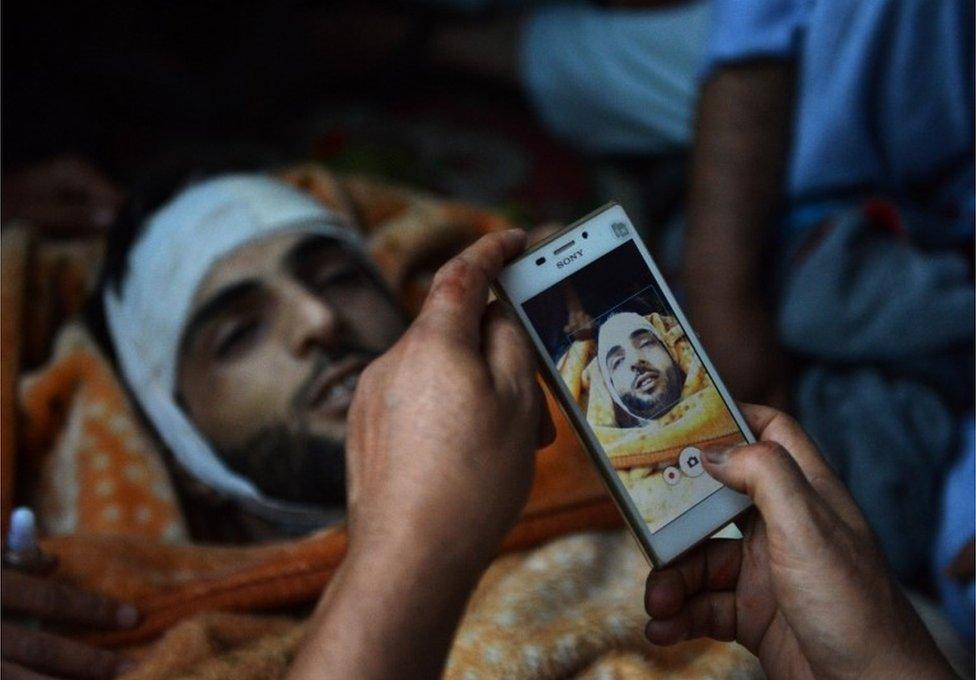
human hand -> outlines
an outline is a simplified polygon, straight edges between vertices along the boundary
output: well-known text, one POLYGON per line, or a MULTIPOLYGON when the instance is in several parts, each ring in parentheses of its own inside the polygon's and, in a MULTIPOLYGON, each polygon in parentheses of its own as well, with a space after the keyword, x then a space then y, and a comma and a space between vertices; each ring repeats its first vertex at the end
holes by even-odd
POLYGON ((52 160, 33 165, 4 177, 2 190, 3 220, 22 219, 53 235, 63 236, 82 235, 96 232, 107 228, 115 217, 123 199, 122 192, 102 172, 83 159, 73 156, 63 156, 52 160))
MULTIPOLYGON (((0 624, 0 645, 2 649, 2 674, 5 679, 44 677, 91 679, 111 678, 126 670, 127 662, 114 652, 95 648, 44 630, 5 621, 0 624)), ((105 629, 131 628, 138 623, 139 615, 134 607, 66 585, 11 569, 2 569, 2 604, 5 620, 12 614, 39 620, 42 624, 68 624, 105 629)))
POLYGON ((513 230, 485 236, 439 270, 420 314, 402 338, 362 374, 350 409, 347 441, 350 554, 378 550, 403 542, 415 547, 424 544, 486 563, 523 506, 531 485, 535 448, 551 441, 554 431, 535 377, 536 364, 526 336, 499 301, 487 304, 489 285, 505 263, 523 249, 526 239, 522 231, 513 230), (424 536, 406 535, 407 531, 422 531, 424 536))
POLYGON ((525 502, 531 485, 535 449, 555 437, 535 375, 535 362, 526 337, 498 301, 486 306, 490 282, 506 262, 524 248, 525 234, 515 230, 487 235, 439 269, 420 314, 401 339, 362 373, 349 413, 347 436, 347 502, 349 545, 347 557, 327 588, 309 624, 307 637, 291 668, 289 678, 356 677, 435 677, 441 674, 448 646, 471 590, 525 502))
POLYGON ((715 479, 751 497, 758 512, 746 520, 743 540, 711 540, 671 566, 648 576, 645 605, 652 618, 645 631, 652 643, 667 645, 696 637, 736 640, 756 654, 769 678, 834 678, 955 677, 886 567, 873 536, 855 502, 799 426, 787 416, 767 407, 747 406, 742 409, 761 442, 724 451, 705 451, 705 468, 715 479))

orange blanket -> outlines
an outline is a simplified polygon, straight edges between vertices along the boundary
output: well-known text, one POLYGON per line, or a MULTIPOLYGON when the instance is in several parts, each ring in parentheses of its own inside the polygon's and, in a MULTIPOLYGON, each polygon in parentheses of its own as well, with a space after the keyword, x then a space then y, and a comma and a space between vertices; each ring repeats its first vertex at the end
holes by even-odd
MULTIPOLYGON (((343 556, 346 534, 338 527, 298 541, 242 548, 190 545, 177 497, 152 438, 145 433, 113 371, 80 325, 70 323, 59 334, 51 361, 39 371, 21 382, 20 404, 23 421, 19 452, 35 483, 31 493, 50 550, 61 556, 60 578, 135 602, 146 616, 139 630, 98 638, 105 644, 119 645, 149 639, 187 615, 212 609, 255 610, 314 600, 343 556)), ((282 176, 361 225, 371 253, 388 282, 411 311, 418 308, 434 270, 449 255, 487 231, 509 227, 507 220, 487 211, 356 178, 340 179, 316 165, 286 170, 282 176)), ((505 542, 505 550, 522 549, 566 532, 619 525, 620 519, 567 425, 559 418, 557 443, 538 455, 536 486, 522 520, 505 542)), ((77 266, 92 266, 87 259, 77 266)))

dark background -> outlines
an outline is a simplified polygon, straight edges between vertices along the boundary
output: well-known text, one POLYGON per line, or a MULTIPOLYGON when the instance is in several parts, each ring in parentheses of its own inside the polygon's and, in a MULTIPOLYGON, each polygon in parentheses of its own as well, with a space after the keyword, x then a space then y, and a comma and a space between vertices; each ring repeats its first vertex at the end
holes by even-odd
MULTIPOLYGON (((571 221, 612 197, 630 197, 627 206, 640 226, 664 222, 681 202, 684 173, 683 156, 583 158, 542 130, 516 82, 493 73, 493 65, 465 64, 444 51, 434 37, 445 28, 494 21, 491 13, 473 18, 413 2, 149 2, 130 3, 7 2, 3 4, 4 175, 63 154, 77 155, 106 173, 124 191, 160 167, 220 156, 249 167, 315 159, 336 170, 360 172, 492 206, 524 225, 571 221)), ((501 54, 516 47, 502 42, 488 51, 501 54)))
MULTIPOLYGON (((566 287, 571 286, 587 315, 595 321, 612 309, 620 312, 631 311, 645 315, 655 312, 671 314, 668 305, 655 286, 652 275, 633 241, 628 241, 578 270, 558 284, 524 302, 523 308, 554 362, 566 351, 574 339, 566 334, 570 311, 566 296, 566 287), (655 287, 645 291, 650 285, 655 287)), ((590 332, 596 333, 596 326, 590 332)))

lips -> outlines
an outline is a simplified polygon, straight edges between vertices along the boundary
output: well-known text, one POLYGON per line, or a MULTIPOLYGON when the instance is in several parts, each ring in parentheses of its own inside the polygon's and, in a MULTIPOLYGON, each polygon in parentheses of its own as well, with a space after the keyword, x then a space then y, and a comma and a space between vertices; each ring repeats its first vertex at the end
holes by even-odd
POLYGON ((348 357, 324 369, 320 374, 313 379, 306 393, 307 397, 306 407, 311 412, 320 414, 330 417, 340 417, 345 415, 351 402, 360 374, 369 361, 361 357, 348 357))
POLYGON ((643 372, 637 375, 632 384, 633 388, 637 391, 644 392, 649 392, 653 390, 657 383, 660 376, 660 372, 653 370, 643 372))

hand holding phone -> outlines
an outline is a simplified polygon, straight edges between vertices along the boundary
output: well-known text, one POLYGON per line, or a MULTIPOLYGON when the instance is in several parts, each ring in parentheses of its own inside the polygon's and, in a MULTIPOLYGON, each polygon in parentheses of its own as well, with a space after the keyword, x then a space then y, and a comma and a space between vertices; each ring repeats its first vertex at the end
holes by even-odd
POLYGON ((550 442, 554 434, 535 375, 535 361, 522 333, 498 301, 486 306, 490 281, 504 261, 522 249, 525 234, 515 231, 486 236, 446 264, 436 275, 430 292, 417 318, 393 347, 367 367, 359 381, 349 415, 347 442, 349 505, 351 552, 364 544, 374 551, 390 548, 389 535, 402 533, 404 524, 413 525, 425 538, 412 540, 469 555, 472 562, 487 563, 524 504, 531 487, 534 449, 550 442))
POLYGON ((758 510, 744 522, 744 540, 712 540, 648 578, 644 604, 651 618, 645 634, 653 644, 667 645, 699 637, 738 641, 759 657, 766 675, 773 680, 806 677, 950 678, 954 676, 886 566, 877 543, 855 502, 798 424, 786 415, 768 407, 746 406, 742 409, 761 442, 703 459, 710 474, 730 487, 750 494, 758 510))
POLYGON ((325 592, 291 672, 290 678, 353 677, 438 677, 443 671, 442 663, 468 596, 526 501, 532 482, 535 447, 547 445, 554 435, 536 378, 535 360, 522 332, 498 301, 486 306, 490 282, 506 261, 524 248, 525 233, 510 231, 486 235, 439 270, 421 312, 401 339, 362 373, 348 417, 347 464, 349 546, 347 556, 325 592))
POLYGON ((504 269, 496 282, 496 292, 510 303, 532 340, 549 383, 650 562, 661 567, 729 523, 750 505, 747 497, 722 485, 705 472, 702 461, 704 451, 753 441, 752 434, 707 357, 664 280, 621 206, 611 204, 548 238, 504 269))

